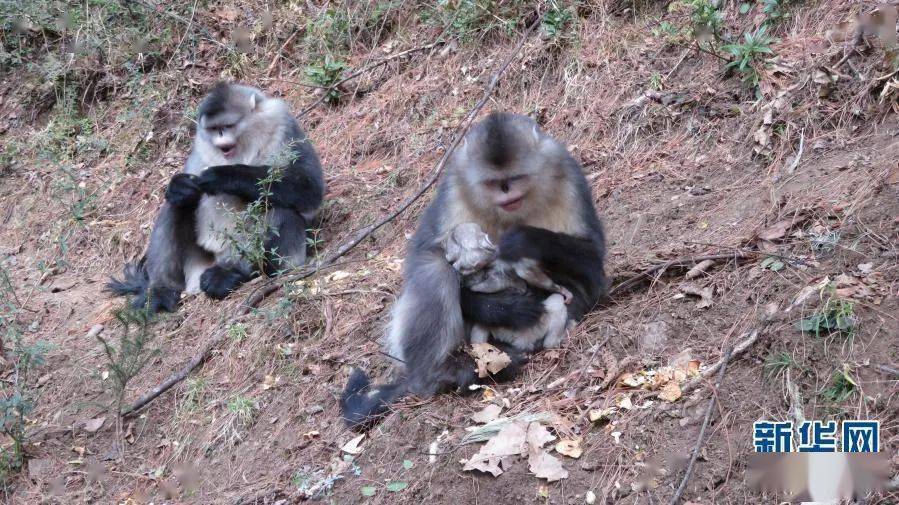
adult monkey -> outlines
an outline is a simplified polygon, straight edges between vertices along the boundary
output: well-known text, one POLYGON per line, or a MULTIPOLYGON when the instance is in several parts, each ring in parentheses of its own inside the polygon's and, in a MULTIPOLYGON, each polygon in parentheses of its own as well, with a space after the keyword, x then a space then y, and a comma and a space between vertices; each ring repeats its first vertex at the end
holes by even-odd
POLYGON ((202 291, 212 298, 222 299, 261 270, 241 256, 240 246, 251 239, 235 220, 239 211, 260 198, 266 198, 265 221, 267 229, 265 240, 266 261, 261 269, 267 274, 303 264, 306 256, 306 227, 321 205, 325 188, 319 158, 285 102, 265 95, 257 88, 219 82, 200 104, 193 147, 183 172, 173 176, 167 188, 166 200, 155 222, 148 249, 139 263, 126 265, 123 280, 112 279, 107 288, 117 295, 134 295, 133 308, 147 308, 152 312, 176 310, 181 291, 192 293, 202 291))
POLYGON ((448 388, 463 388, 477 381, 473 360, 460 349, 466 342, 472 324, 522 331, 537 325, 545 311, 543 302, 551 293, 534 288, 523 294, 512 290, 486 294, 461 287, 459 274, 446 259, 442 239, 460 223, 476 222, 498 246, 499 259, 512 263, 526 259, 534 261, 556 283, 566 288, 574 296, 567 308, 569 318, 577 322, 605 294, 606 282, 603 268, 605 236, 580 165, 560 142, 543 132, 531 118, 507 113, 493 113, 474 126, 451 158, 436 197, 425 213, 409 246, 404 267, 404 288, 394 307, 386 341, 387 352, 401 364, 397 378, 388 384, 372 386, 362 370, 353 371, 341 400, 342 416, 350 427, 364 427, 386 411, 390 403, 406 393, 428 396, 448 388))

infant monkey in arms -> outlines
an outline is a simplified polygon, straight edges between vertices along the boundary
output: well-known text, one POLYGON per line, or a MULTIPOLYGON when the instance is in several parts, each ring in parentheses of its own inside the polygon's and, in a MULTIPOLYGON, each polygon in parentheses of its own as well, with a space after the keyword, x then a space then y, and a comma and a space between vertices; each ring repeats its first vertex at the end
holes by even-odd
POLYGON ((524 259, 511 263, 497 258, 496 248, 478 224, 470 222, 459 224, 448 233, 444 241, 446 258, 462 276, 462 285, 475 292, 492 293, 510 289, 523 293, 533 286, 552 293, 543 301, 545 312, 538 324, 525 330, 511 330, 507 328, 474 325, 471 331, 471 344, 486 343, 491 333, 495 339, 511 344, 522 351, 534 351, 542 344, 543 348, 558 347, 565 335, 568 323, 567 305, 572 299, 572 292, 552 281, 534 260, 524 259))

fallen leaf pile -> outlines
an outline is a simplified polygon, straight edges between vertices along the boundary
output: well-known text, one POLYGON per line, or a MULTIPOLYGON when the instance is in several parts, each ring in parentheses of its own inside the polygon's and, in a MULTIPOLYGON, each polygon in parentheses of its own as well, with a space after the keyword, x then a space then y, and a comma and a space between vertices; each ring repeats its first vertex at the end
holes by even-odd
MULTIPOLYGON (((689 379, 700 375, 700 362, 686 356, 687 359, 680 359, 674 364, 651 370, 642 370, 637 372, 622 374, 618 384, 626 388, 658 391, 658 398, 665 401, 673 402, 679 399, 682 394, 681 386, 689 379)), ((628 408, 624 405, 618 405, 624 408, 628 408)), ((627 398, 629 403, 629 397, 623 397, 627 398)))
MULTIPOLYGON (((552 482, 567 478, 569 474, 559 459, 550 454, 544 446, 556 439, 540 422, 513 421, 504 427, 475 454, 467 460, 463 461, 463 471, 477 470, 497 477, 507 470, 521 457, 527 457, 529 470, 537 477, 552 482)), ((575 458, 579 458, 582 452, 578 440, 562 440, 555 447, 558 453, 575 458)))

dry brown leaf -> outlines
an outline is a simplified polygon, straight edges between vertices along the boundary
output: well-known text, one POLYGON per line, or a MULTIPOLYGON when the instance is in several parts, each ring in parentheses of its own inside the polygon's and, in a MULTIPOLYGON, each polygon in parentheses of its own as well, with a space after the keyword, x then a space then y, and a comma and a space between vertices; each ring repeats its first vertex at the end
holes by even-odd
POLYGON ((264 380, 262 386, 263 390, 267 390, 272 389, 278 386, 281 381, 281 377, 275 377, 271 375, 265 375, 264 380))
POLYGON ((239 14, 236 9, 225 7, 220 9, 216 12, 216 16, 222 20, 228 22, 232 22, 236 20, 239 14))
POLYGON ((634 407, 629 395, 623 395, 615 401, 618 407, 628 410, 632 410, 634 407))
POLYGON ((487 423, 494 420, 498 418, 502 408, 501 406, 494 404, 490 404, 485 407, 481 410, 473 414, 471 417, 472 420, 478 423, 487 423))
POLYGON ((492 476, 496 477, 503 473, 503 471, 499 465, 501 458, 485 454, 478 452, 466 461, 463 467, 463 471, 470 471, 475 470, 491 474, 492 476))
POLYGON ((547 481, 552 482, 567 478, 569 476, 568 471, 564 468, 559 460, 545 452, 542 451, 529 457, 529 470, 537 477, 547 479, 547 481))
POLYGON ((355 455, 360 454, 363 450, 361 443, 365 437, 365 434, 361 434, 344 444, 341 448, 342 451, 347 453, 351 455, 355 455))
POLYGON ((566 440, 562 440, 557 443, 555 447, 556 452, 575 459, 579 458, 582 454, 582 449, 580 446, 580 440, 575 440, 568 439, 566 440))
POLYGON ((795 223, 794 218, 777 222, 758 233, 758 238, 762 240, 771 241, 783 238, 789 230, 795 223))
POLYGON ((677 400, 682 396, 682 392, 680 387, 678 383, 673 381, 667 384, 663 387, 659 393, 658 397, 664 401, 673 402, 677 400))
POLYGON ((695 376, 699 375, 700 361, 696 360, 692 360, 687 363, 686 371, 689 376, 695 376))
POLYGON ((102 427, 104 423, 106 418, 105 417, 100 417, 89 420, 84 423, 84 430, 90 433, 94 433, 98 431, 102 427))
POLYGON ((547 428, 538 423, 534 422, 528 426, 527 433, 527 452, 530 454, 535 454, 536 452, 541 450, 544 445, 555 440, 556 437, 550 434, 547 428))
POLYGON ((473 345, 471 353, 476 361, 478 369, 478 376, 482 378, 492 374, 498 373, 511 363, 511 358, 504 352, 492 345, 487 343, 478 343, 473 345))
POLYGON ((504 427, 483 446, 480 452, 487 455, 501 457, 525 454, 527 445, 528 424, 522 421, 515 421, 504 427))
POLYGON ((700 297, 700 301, 696 305, 697 308, 706 308, 712 305, 713 303, 712 299, 714 294, 714 286, 708 286, 700 288, 700 287, 692 283, 685 283, 680 286, 681 291, 686 294, 700 297))
POLYGON ((612 408, 605 408, 607 409, 591 410, 589 411, 588 416, 590 422, 597 422, 606 419, 610 419, 612 414, 616 413, 616 409, 612 408))

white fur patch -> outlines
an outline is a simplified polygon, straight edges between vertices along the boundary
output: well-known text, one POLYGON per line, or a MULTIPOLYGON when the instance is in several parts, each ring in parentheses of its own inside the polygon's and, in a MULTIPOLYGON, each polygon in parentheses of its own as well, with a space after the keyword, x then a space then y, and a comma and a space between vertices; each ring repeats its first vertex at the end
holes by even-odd
POLYGON ((242 211, 246 206, 238 197, 227 195, 203 195, 196 211, 196 231, 198 244, 204 249, 216 255, 225 254, 231 247, 231 241, 228 237, 234 237, 236 233, 236 226, 234 220, 234 213, 242 211))

